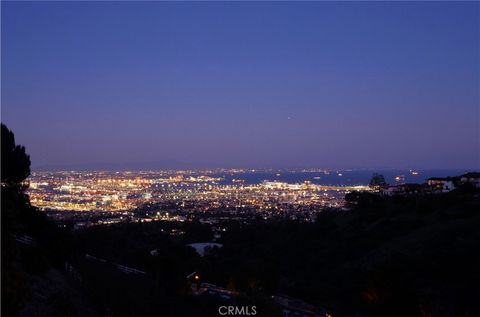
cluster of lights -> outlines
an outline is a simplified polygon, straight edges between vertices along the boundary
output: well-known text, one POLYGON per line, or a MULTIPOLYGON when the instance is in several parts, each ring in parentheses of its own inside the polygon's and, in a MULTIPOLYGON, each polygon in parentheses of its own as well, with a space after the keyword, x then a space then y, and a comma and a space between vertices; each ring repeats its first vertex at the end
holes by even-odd
MULTIPOLYGON (((283 205, 337 207, 342 205, 345 192, 356 190, 370 190, 364 186, 328 186, 314 184, 308 181, 301 183, 270 182, 266 181, 258 184, 246 184, 237 178, 230 184, 222 184, 222 178, 212 174, 214 170, 208 171, 197 171, 197 175, 193 171, 129 172, 92 172, 84 173, 80 172, 34 173, 29 180, 30 184, 29 193, 32 204, 44 210, 97 211, 115 212, 132 210, 143 205, 169 201, 184 204, 190 202, 201 210, 208 210, 214 208, 257 208, 261 210, 278 210, 283 205)), ((227 170, 229 174, 242 173, 246 170, 227 170)))

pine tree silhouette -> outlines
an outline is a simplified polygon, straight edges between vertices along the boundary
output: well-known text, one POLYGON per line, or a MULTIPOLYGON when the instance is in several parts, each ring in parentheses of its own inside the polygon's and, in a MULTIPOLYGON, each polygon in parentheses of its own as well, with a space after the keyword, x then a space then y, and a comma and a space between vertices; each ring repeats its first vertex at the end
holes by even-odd
POLYGON ((2 122, 1 127, 1 178, 2 186, 16 186, 21 184, 30 174, 30 157, 26 154, 25 147, 15 144, 15 138, 13 132, 9 129, 2 122))

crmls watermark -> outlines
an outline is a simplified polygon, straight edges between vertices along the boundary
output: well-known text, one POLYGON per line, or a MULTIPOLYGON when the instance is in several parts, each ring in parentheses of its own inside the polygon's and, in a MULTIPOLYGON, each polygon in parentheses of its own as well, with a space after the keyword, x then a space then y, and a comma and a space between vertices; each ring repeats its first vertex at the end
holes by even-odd
POLYGON ((219 315, 224 316, 254 316, 257 314, 257 310, 256 306, 219 306, 218 311, 219 315))

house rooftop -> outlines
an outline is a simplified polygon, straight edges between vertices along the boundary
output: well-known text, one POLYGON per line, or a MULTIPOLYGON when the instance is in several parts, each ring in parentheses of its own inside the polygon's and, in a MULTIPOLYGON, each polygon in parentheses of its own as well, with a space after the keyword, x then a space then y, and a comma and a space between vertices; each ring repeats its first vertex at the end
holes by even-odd
POLYGON ((480 178, 480 172, 468 172, 470 173, 466 173, 460 176, 460 177, 465 178, 480 178))

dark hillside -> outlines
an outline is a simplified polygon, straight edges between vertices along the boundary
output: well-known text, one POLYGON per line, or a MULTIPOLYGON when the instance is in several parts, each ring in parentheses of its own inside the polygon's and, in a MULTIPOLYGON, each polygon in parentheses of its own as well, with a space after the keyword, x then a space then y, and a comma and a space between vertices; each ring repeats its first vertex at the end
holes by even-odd
POLYGON ((23 146, 16 145, 13 133, 2 123, 1 128, 2 145, 1 160, 1 208, 2 260, 2 316, 96 316, 95 310, 91 308, 88 300, 81 290, 75 285, 71 283, 62 271, 65 262, 74 251, 71 237, 68 233, 61 230, 41 212, 30 204, 29 198, 25 193, 26 185, 25 181, 30 173, 30 160, 23 146))
POLYGON ((475 299, 480 292, 480 256, 476 250, 480 250, 480 200, 478 192, 458 190, 447 194, 421 197, 383 198, 369 194, 360 194, 360 204, 349 211, 323 213, 315 224, 278 223, 251 227, 229 232, 225 240, 225 247, 212 266, 216 269, 210 273, 226 283, 233 281, 236 287, 249 291, 261 289, 274 293, 287 293, 317 304, 332 307, 336 315, 349 315, 357 313, 382 316, 471 316, 480 312, 480 308, 475 299))

